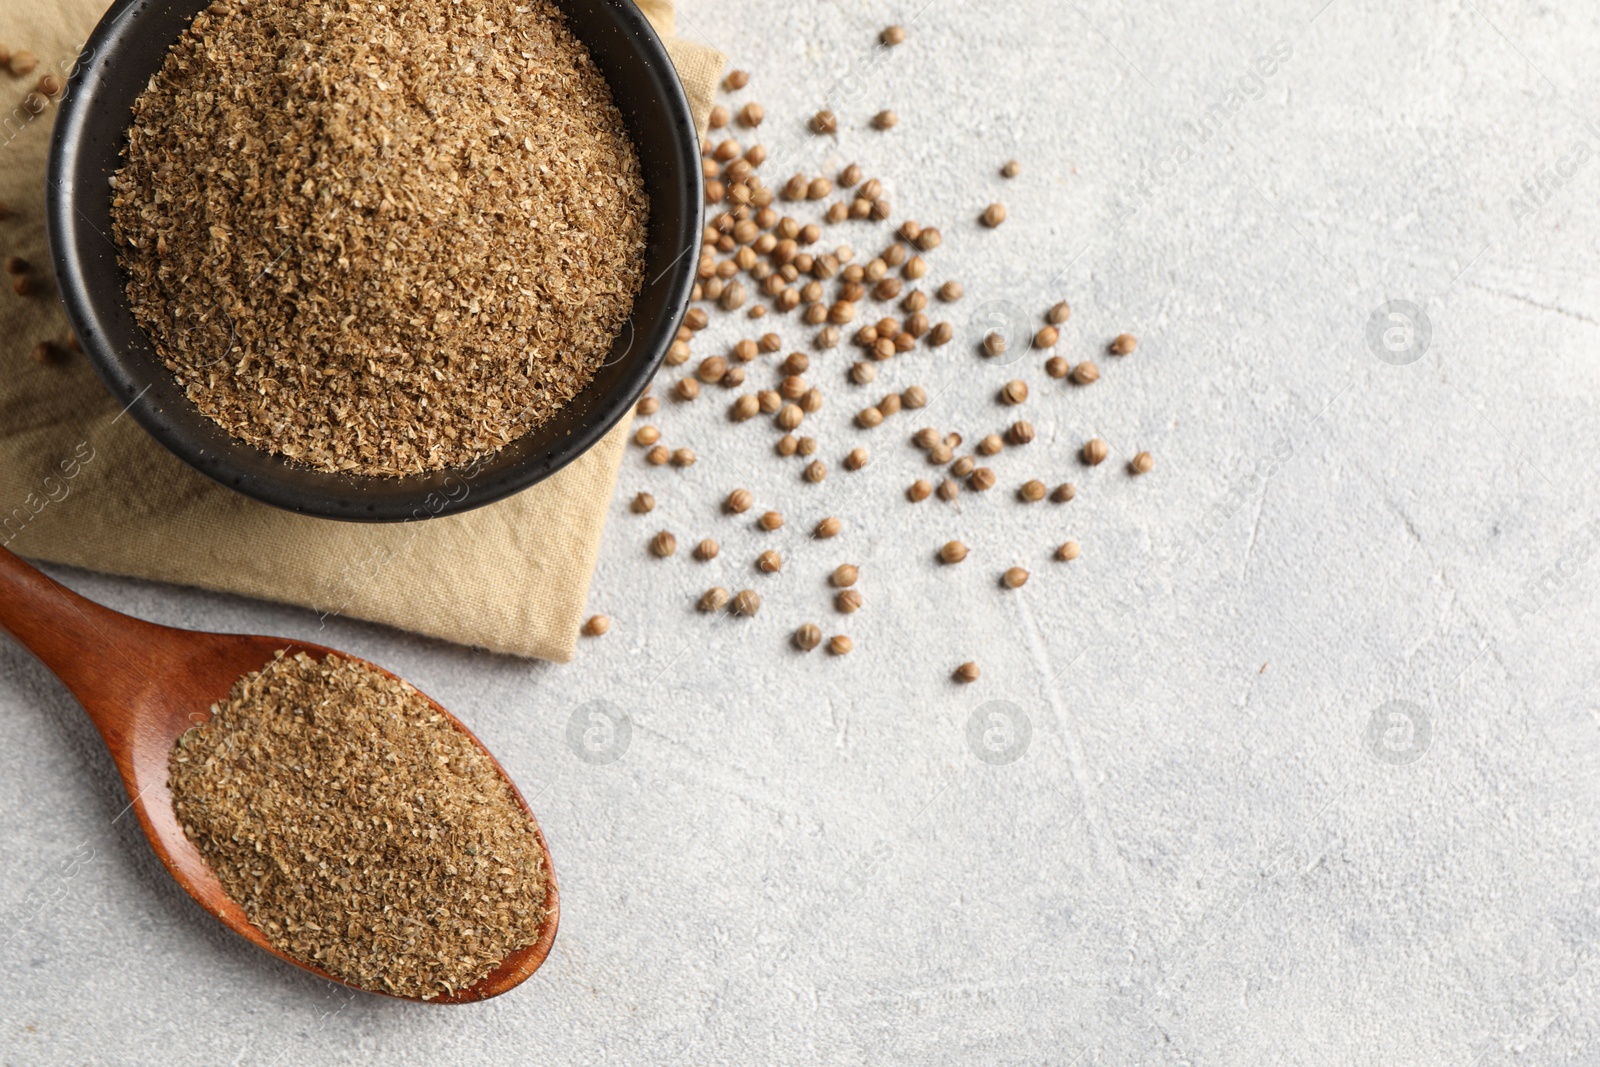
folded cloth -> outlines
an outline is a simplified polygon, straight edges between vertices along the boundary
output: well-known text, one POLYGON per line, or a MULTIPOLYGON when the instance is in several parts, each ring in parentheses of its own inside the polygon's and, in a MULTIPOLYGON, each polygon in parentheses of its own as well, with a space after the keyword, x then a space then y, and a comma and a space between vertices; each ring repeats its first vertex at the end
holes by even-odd
MULTIPOLYGON (((241 497, 192 470, 148 436, 107 394, 80 354, 42 365, 30 356, 40 342, 64 343, 70 328, 48 280, 37 295, 0 300, 0 544, 36 559, 303 605, 323 614, 348 615, 499 652, 564 661, 571 658, 626 435, 627 420, 561 473, 509 499, 454 517, 387 525, 348 524, 295 515, 241 497)), ((8 210, 0 220, 0 257, 21 256, 41 280, 49 274, 43 197, 52 108, 33 118, 21 102, 41 74, 70 72, 81 46, 106 8, 105 0, 0 3, 0 45, 39 56, 38 71, 21 78, 0 71, 0 200, 8 210)), ((641 0, 641 7, 666 40, 702 131, 724 62, 715 50, 673 37, 673 5, 665 0, 641 0)))

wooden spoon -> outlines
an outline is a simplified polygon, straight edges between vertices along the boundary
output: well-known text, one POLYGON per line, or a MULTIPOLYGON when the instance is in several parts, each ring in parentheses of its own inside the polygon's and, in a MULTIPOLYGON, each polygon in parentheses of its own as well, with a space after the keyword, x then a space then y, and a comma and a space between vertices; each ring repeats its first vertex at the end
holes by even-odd
MULTIPOLYGON (((271 954, 331 981, 351 984, 275 948, 226 893, 200 852, 185 834, 174 813, 168 783, 168 755, 178 736, 211 718, 211 705, 226 697, 236 680, 267 665, 281 649, 323 657, 334 650, 302 642, 269 637, 203 633, 162 626, 126 616, 81 597, 0 547, 0 623, 61 679, 84 706, 110 751, 151 845, 172 876, 197 902, 235 932, 271 954)), ((455 993, 431 998, 427 1003, 461 1003, 491 998, 522 983, 543 963, 551 947, 559 920, 559 896, 545 840, 524 798, 494 758, 468 729, 435 702, 434 707, 483 750, 534 824, 536 838, 550 871, 548 916, 535 942, 513 952, 480 981, 455 993)))

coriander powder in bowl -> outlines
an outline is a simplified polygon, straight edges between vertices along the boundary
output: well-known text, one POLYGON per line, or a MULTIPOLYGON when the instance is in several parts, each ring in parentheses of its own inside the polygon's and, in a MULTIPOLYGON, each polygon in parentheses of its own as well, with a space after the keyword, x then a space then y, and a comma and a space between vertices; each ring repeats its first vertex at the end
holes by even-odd
POLYGON ((132 0, 115 5, 95 32, 59 117, 52 157, 51 236, 64 298, 86 351, 128 411, 180 457, 221 482, 274 505, 337 519, 402 520, 457 512, 501 498, 553 473, 598 440, 642 393, 687 307, 701 222, 698 142, 686 102, 660 41, 628 0, 418 0, 394 6, 354 0, 132 0))

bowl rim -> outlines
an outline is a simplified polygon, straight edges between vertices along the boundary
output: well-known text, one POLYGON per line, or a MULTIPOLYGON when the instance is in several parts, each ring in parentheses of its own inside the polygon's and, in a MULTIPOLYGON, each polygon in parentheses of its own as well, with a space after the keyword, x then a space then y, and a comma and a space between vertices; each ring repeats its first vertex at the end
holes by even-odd
MULTIPOLYGON (((84 143, 96 100, 95 87, 107 79, 98 73, 138 36, 132 25, 151 0, 114 0, 84 45, 59 103, 49 154, 46 195, 46 228, 58 289, 72 328, 88 360, 117 403, 163 447, 206 477, 257 501, 303 515, 355 522, 404 522, 462 513, 502 500, 552 476, 590 450, 622 420, 648 388, 689 308, 705 214, 699 131, 679 74, 659 34, 633 0, 583 0, 609 12, 640 63, 640 82, 625 86, 606 78, 619 105, 627 94, 649 94, 670 117, 671 156, 659 158, 656 166, 677 168, 687 178, 675 224, 663 232, 664 270, 648 259, 642 287, 666 286, 667 294, 642 347, 631 337, 623 359, 644 350, 608 392, 588 399, 587 417, 553 444, 493 471, 498 451, 467 465, 402 477, 336 474, 303 468, 234 437, 201 414, 204 426, 192 428, 166 414, 163 403, 151 394, 153 374, 171 374, 165 366, 136 352, 121 352, 97 325, 108 307, 127 304, 125 292, 95 296, 82 249, 86 229, 95 241, 110 241, 78 209, 79 198, 110 194, 106 186, 78 176, 92 158, 84 143), (296 480, 326 478, 326 493, 261 474, 263 467, 292 471, 296 480)), ((169 0, 202 11, 212 0, 169 0)), ((572 26, 574 34, 594 56, 595 46, 572 26)), ((554 0, 570 20, 572 0, 554 0)), ((661 218, 652 202, 651 226, 661 218)), ((632 121, 629 136, 639 142, 632 121)), ((631 317, 623 331, 634 329, 631 317)))

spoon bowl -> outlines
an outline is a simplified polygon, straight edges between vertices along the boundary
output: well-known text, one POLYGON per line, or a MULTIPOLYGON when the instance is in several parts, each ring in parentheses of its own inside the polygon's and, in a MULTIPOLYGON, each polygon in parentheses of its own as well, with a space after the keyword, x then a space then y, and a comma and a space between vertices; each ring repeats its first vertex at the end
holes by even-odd
MULTIPOLYGON (((225 698, 238 679, 269 664, 279 651, 362 660, 318 645, 272 637, 204 633, 163 626, 123 615, 81 597, 0 547, 0 625, 34 653, 74 693, 101 734, 123 780, 135 812, 155 852, 175 880, 205 909, 236 933, 275 956, 323 978, 379 995, 391 995, 354 985, 276 949, 229 895, 175 816, 168 780, 168 757, 178 736, 210 719, 212 705, 225 698)), ((434 708, 484 752, 529 818, 549 872, 548 913, 535 941, 511 953, 490 973, 469 987, 428 999, 425 1003, 458 1003, 483 1000, 511 989, 533 974, 548 956, 559 922, 559 895, 547 843, 527 802, 492 754, 459 720, 428 697, 434 708)))

